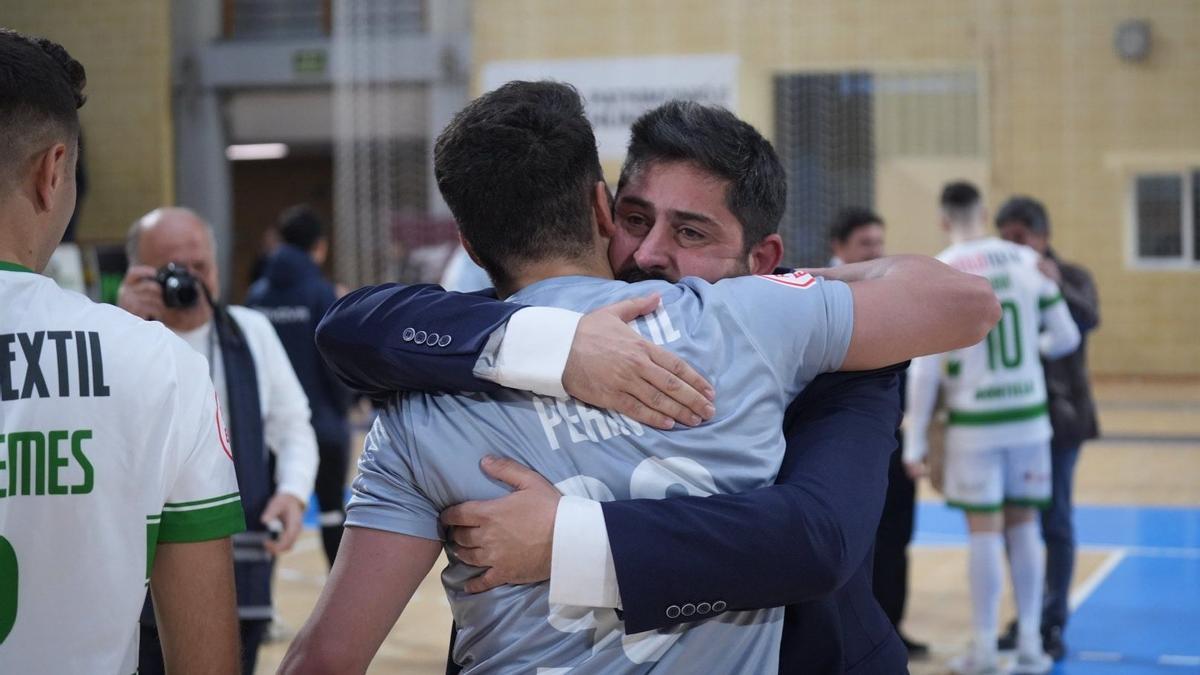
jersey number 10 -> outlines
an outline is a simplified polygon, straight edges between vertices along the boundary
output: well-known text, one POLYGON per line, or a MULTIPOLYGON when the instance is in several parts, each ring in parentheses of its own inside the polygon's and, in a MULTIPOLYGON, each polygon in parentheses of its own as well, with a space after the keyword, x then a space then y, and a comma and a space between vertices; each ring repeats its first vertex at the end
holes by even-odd
POLYGON ((997 360, 1003 368, 1014 369, 1020 366, 1023 354, 1021 339, 1021 324, 1016 304, 1011 299, 1001 302, 1002 315, 1000 321, 988 334, 986 340, 989 370, 997 370, 997 360))

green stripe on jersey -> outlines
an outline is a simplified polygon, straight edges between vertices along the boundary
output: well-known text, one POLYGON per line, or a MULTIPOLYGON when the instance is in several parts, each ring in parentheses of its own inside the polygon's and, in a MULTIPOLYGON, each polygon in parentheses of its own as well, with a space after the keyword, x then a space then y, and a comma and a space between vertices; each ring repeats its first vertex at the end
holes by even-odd
POLYGON ((146 581, 149 581, 153 567, 159 534, 161 514, 160 515, 147 516, 146 531, 146 543, 147 547, 146 564, 146 581))
POLYGON ((946 501, 947 506, 968 512, 981 513, 989 513, 998 512, 1003 509, 1003 504, 969 504, 951 500, 946 501))
POLYGON ((0 271, 22 272, 29 273, 33 273, 33 270, 19 264, 0 260, 0 271))
POLYGON ((193 508, 179 511, 164 510, 162 521, 159 527, 157 542, 162 543, 195 542, 221 538, 245 530, 245 519, 240 499, 236 499, 210 506, 193 508))
POLYGON ((1051 297, 1043 297, 1039 299, 1039 309, 1045 309, 1053 305, 1058 302, 1063 300, 1061 293, 1051 297))
POLYGON ((230 500, 230 498, 240 496, 238 492, 234 492, 218 496, 194 501, 173 503, 168 501, 164 506, 164 511, 179 510, 190 510, 190 508, 208 504, 213 504, 217 502, 225 502, 230 500))
POLYGON ((1005 497, 1005 505, 1033 508, 1040 510, 1044 510, 1050 507, 1050 499, 1041 499, 1015 498, 1005 497))
POLYGON ((949 414, 948 425, 988 425, 1033 419, 1046 415, 1048 410, 1045 402, 1036 405, 1023 408, 1015 408, 981 412, 972 412, 951 410, 949 414))

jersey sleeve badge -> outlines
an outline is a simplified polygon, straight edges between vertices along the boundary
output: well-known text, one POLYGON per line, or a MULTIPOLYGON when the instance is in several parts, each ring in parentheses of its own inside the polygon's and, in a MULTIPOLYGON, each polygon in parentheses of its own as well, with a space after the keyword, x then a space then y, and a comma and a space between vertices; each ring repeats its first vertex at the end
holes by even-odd
POLYGON ((214 393, 214 397, 217 398, 216 405, 215 421, 216 425, 216 432, 224 452, 231 461, 233 460, 231 449, 229 430, 223 423, 222 412, 219 397, 214 393))
POLYGON ((804 289, 810 288, 815 282, 815 278, 805 271, 799 270, 790 273, 769 275, 755 275, 761 278, 782 285, 793 288, 804 289))

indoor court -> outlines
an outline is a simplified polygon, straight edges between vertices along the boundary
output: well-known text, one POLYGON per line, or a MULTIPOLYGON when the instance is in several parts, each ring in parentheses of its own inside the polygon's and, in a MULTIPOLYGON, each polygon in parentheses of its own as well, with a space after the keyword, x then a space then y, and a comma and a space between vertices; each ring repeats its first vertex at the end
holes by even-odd
MULTIPOLYGON (((340 299, 360 288, 386 286, 378 297, 436 283, 450 291, 510 288, 494 260, 474 254, 441 159, 434 155, 464 108, 516 80, 569 83, 583 103, 573 108, 593 134, 585 134, 589 209, 599 245, 581 247, 606 259, 589 269, 617 279, 779 277, 827 267, 826 276, 898 259, 923 261, 934 255, 991 283, 974 280, 907 288, 908 311, 881 314, 900 324, 944 304, 927 299, 974 281, 1000 317, 955 353, 987 349, 987 379, 1019 370, 1038 373, 1018 383, 988 381, 967 395, 966 406, 947 406, 947 392, 980 381, 960 376, 960 359, 936 366, 941 408, 911 393, 916 409, 960 425, 990 426, 996 456, 1016 448, 1041 451, 1045 436, 1001 443, 995 438, 1053 427, 1054 467, 1081 446, 1073 475, 1077 556, 1069 594, 1064 657, 1049 672, 1063 675, 1200 675, 1200 0, 0 0, 0 27, 61 43, 86 68, 86 103, 77 110, 76 210, 44 273, 65 289, 159 322, 207 357, 218 403, 228 407, 231 385, 240 385, 241 420, 262 414, 263 450, 255 503, 285 495, 285 470, 314 495, 305 503, 294 493, 279 521, 305 524, 294 549, 274 561, 273 606, 239 604, 241 628, 263 628, 272 612, 269 637, 262 645, 255 674, 277 673, 298 630, 310 616, 329 575, 326 547, 335 550, 341 520, 339 461, 350 458, 344 484, 348 499, 365 437, 377 413, 367 401, 377 390, 351 395, 333 371, 446 389, 438 377, 499 382, 498 324, 489 323, 483 336, 470 334, 494 308, 478 305, 453 317, 447 307, 463 295, 342 313, 355 347, 340 350, 353 369, 320 354, 314 335, 322 317, 338 315, 340 299), (136 255, 146 228, 163 207, 182 206, 209 233, 196 239, 212 258, 188 274, 211 291, 178 311, 211 311, 202 321, 170 323, 168 288, 175 259, 150 263, 136 255), (1010 279, 977 271, 1002 256, 981 254, 965 264, 946 256, 957 246, 987 241, 1022 263, 1041 294, 1029 301, 1030 315, 1008 319, 1010 279), (271 371, 311 403, 308 412, 260 386, 267 371, 257 341, 226 309, 262 312, 262 329, 279 343, 271 371), (667 127, 653 152, 631 142, 639 121, 684 100, 676 110, 720 112, 701 118, 719 134, 667 127), (321 300, 296 306, 264 299, 301 269, 321 300), (1058 316, 1081 340, 1047 367, 1050 319, 1058 301, 1068 308, 1058 316), (658 193, 647 175, 692 172, 658 193), (140 283, 162 312, 139 311, 133 288, 140 283), (217 371, 229 348, 254 367, 217 371), (868 230, 871 252, 853 257, 850 240, 868 230), (1091 431, 1087 412, 1090 382, 1099 432, 1091 431), (967 188, 974 196, 962 207, 946 195, 967 188), (288 407, 293 425, 272 414, 271 406, 288 407), (1010 363, 1007 325, 1016 337, 1015 363, 1010 363)), ((908 667, 916 675, 947 674, 993 627, 973 612, 973 596, 986 595, 994 607, 998 565, 1004 565, 1001 632, 1016 615, 1016 597, 1022 598, 1025 645, 1036 644, 1030 600, 1047 565, 1024 565, 1054 545, 1031 526, 997 520, 996 530, 969 532, 962 512, 920 478, 914 500, 889 492, 878 541, 901 570, 904 526, 915 507, 915 532, 908 548, 908 595, 898 630, 887 598, 902 594, 899 573, 882 583, 861 571, 826 595, 800 605, 790 621, 841 627, 845 644, 868 645, 894 665, 927 644, 928 654, 912 657, 908 667)), ((621 531, 637 542, 624 550, 655 551, 672 567, 640 579, 713 579, 713 586, 771 599, 792 590, 786 579, 831 577, 744 573, 756 561, 811 564, 823 573, 813 549, 797 546, 808 558, 742 554, 736 566, 709 548, 733 557, 760 542, 736 535, 775 531, 712 517, 670 521, 671 531, 648 515, 621 531)), ((451 609, 439 574, 448 566, 444 551, 395 625, 368 671, 376 674, 440 675, 446 671, 451 609)), ((555 433, 568 434, 573 445, 600 454, 621 425, 613 411, 599 441, 582 415, 586 437, 573 426, 562 399, 555 405, 542 402, 566 388, 527 389, 543 428, 530 425, 539 443, 543 429, 553 451, 561 450, 555 433)), ((473 180, 512 179, 502 189, 465 191, 462 202, 488 195, 488 210, 526 198, 553 179, 512 187, 526 172, 493 170, 469 174, 473 180)), ((18 314, 0 305, 0 442, 10 435, 9 357, 18 314)), ((232 535, 234 560, 259 565, 257 583, 265 589, 272 535, 265 530, 232 535)), ((754 348, 706 350, 767 361, 763 334, 798 336, 816 321, 790 326, 783 310, 770 312, 772 330, 754 333, 735 319, 754 348)), ((6 634, 21 617, 9 577, 0 578, 0 674, 6 674, 6 634)), ((648 662, 616 649, 555 655, 544 663, 577 664, 616 656, 615 675, 648 662)), ((797 454, 838 445, 792 443, 772 479, 800 490, 814 504, 823 497, 785 475, 797 454)), ((4 509, 36 504, 0 490, 0 545, 28 533, 4 509)), ((164 510, 248 502, 231 488, 164 504, 164 510)), ((851 470, 830 460, 828 486, 849 486, 840 494, 869 505, 851 470)), ((1071 472, 1026 464, 998 480, 1050 483, 1071 472)), ((405 484, 430 529, 435 502, 453 491, 405 484)), ((1044 495, 1004 493, 996 502, 969 505, 977 513, 1002 511, 1001 502, 1041 508, 1044 495)), ((711 494, 728 476, 709 476, 711 491, 678 478, 649 495, 711 494)), ((631 327, 661 346, 673 329, 667 318, 629 321, 631 327)), ((21 119, 0 100, 0 189, 5 188, 9 117, 21 119)), ((530 622, 532 636, 564 629, 537 612, 496 614, 530 622)), ((845 549, 849 527, 813 527, 810 539, 845 549)), ((905 328, 926 336, 952 333, 950 313, 905 328)), ((444 476, 454 489, 471 484, 476 466, 452 467, 444 476)), ((600 483, 586 486, 586 495, 614 494, 606 482, 577 467, 567 475, 600 483)), ((447 413, 443 433, 519 426, 471 426, 447 413)), ((495 403, 485 393, 454 398, 473 412, 495 403)), ((564 255, 550 237, 525 234, 527 245, 564 255)), ((0 283, 27 266, 0 254, 0 283)), ((159 538, 160 515, 146 515, 148 552, 159 538)), ((833 638, 804 652, 851 653, 833 638)), ((5 68, 19 62, 0 52, 0 85, 11 96, 5 68)), ((543 213, 517 203, 519 217, 495 219, 514 230, 528 212, 543 213)), ((589 371, 589 385, 619 370, 608 363, 589 371)), ((532 361, 550 363, 554 348, 536 343, 532 361)), ((542 313, 537 337, 563 335, 542 313)), ((236 465, 227 414, 221 446, 236 465)), ((759 401, 747 390, 771 378, 748 380, 738 404, 759 401)), ((658 460, 704 465, 682 451, 658 460)), ((727 628, 725 621, 705 622, 696 636, 727 628)), ((436 444, 411 433, 411 444, 436 452, 436 444)), ((632 464, 623 499, 641 496, 634 489, 632 464)), ((1000 653, 1005 669, 1018 660, 1015 649, 1000 653)), ((499 415, 521 407, 500 397, 499 415)), ((585 641, 542 641, 563 650, 585 641)), ((891 346, 915 343, 885 331, 891 346)), ((1052 649, 1035 649, 1045 671, 1052 649)), ((567 668, 539 668, 540 675, 563 675, 567 668)), ((0 546, 0 573, 12 568, 0 546)), ((31 376, 22 397, 39 390, 31 376)), ((29 354, 43 343, 19 342, 29 354)), ((478 155, 511 158, 493 148, 478 155)), ((827 330, 850 343, 850 331, 827 330)), ((893 476, 907 477, 894 457, 893 476)))

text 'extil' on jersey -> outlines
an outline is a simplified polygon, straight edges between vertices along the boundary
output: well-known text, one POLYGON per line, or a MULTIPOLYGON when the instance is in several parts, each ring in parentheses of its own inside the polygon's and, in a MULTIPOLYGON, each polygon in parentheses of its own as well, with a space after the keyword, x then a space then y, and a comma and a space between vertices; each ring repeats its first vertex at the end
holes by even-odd
POLYGON ((61 330, 8 333, 0 334, 0 402, 33 398, 104 397, 110 396, 110 389, 106 383, 100 337, 98 332, 72 331, 61 330))

